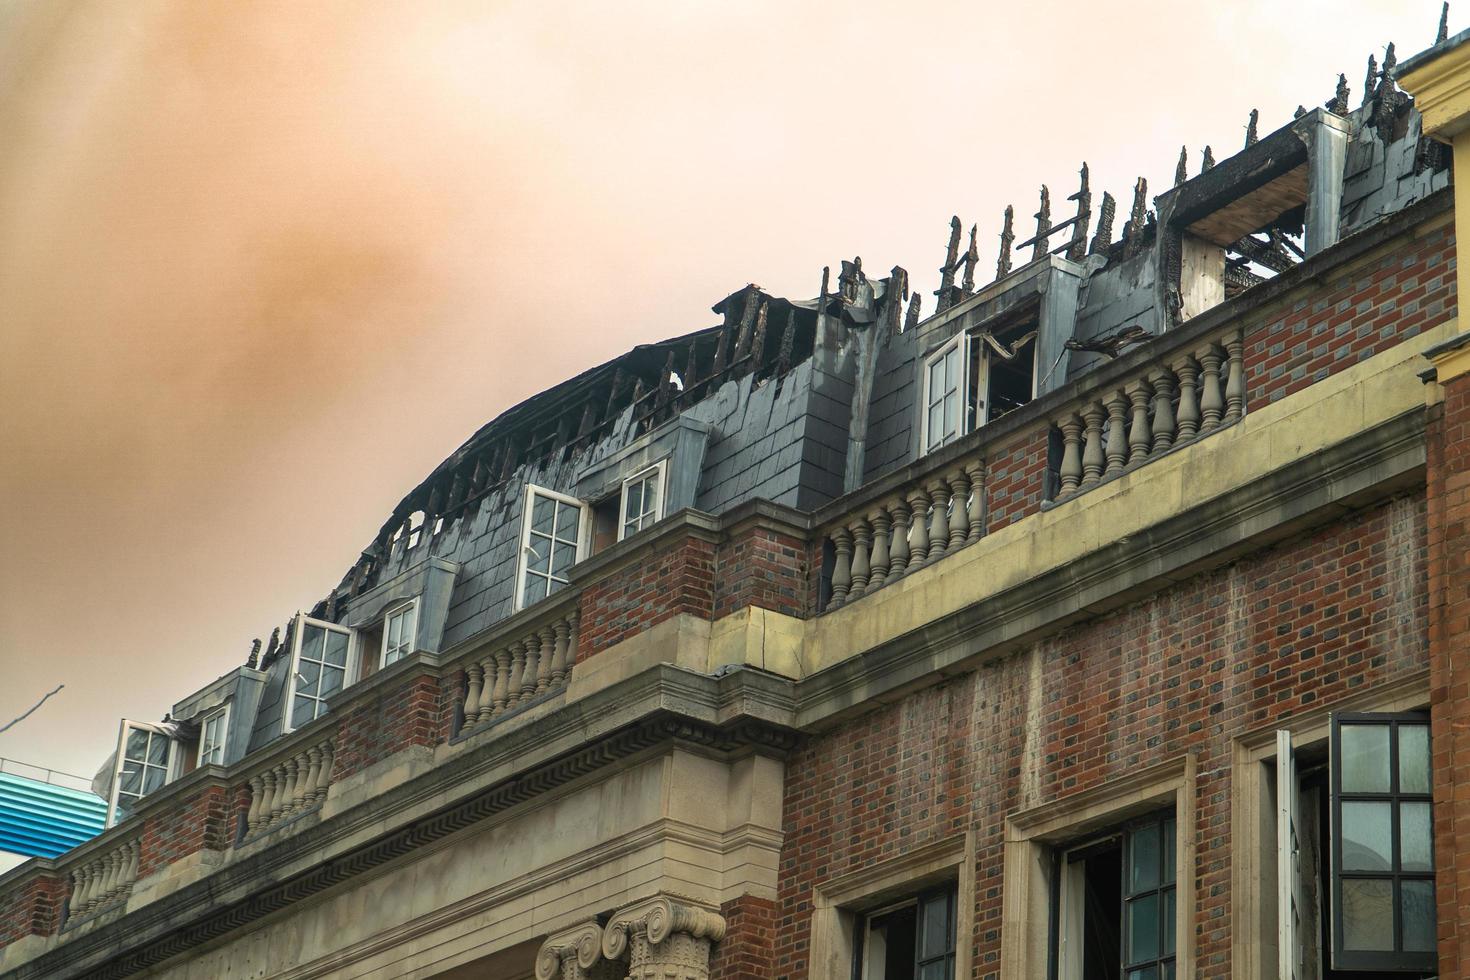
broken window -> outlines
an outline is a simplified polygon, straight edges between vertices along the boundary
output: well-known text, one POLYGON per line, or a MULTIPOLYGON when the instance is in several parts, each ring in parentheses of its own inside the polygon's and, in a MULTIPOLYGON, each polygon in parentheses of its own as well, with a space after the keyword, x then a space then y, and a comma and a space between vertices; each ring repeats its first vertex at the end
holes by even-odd
POLYGON ((1062 980, 1173 980, 1175 973, 1176 936, 1175 821, 1172 812, 1155 814, 1068 849, 1061 855, 1057 897, 1058 977, 1062 980))
POLYGON ((173 773, 173 739, 166 733, 151 726, 124 719, 121 724, 107 823, 108 827, 130 815, 140 800, 166 783, 173 773))
POLYGON ((1418 712, 1402 714, 1341 714, 1332 717, 1329 758, 1293 749, 1290 732, 1277 732, 1277 904, 1280 975, 1289 980, 1341 980, 1433 975, 1437 969, 1435 887, 1428 715, 1418 712))
POLYGON ((621 518, 618 540, 623 539, 658 521, 662 516, 666 461, 662 461, 634 475, 623 482, 620 507, 621 518))
POLYGON ((298 615, 293 647, 292 669, 288 682, 288 706, 286 731, 295 730, 326 713, 329 699, 345 687, 348 682, 353 633, 350 629, 335 624, 298 615))
POLYGON ((583 557, 584 542, 587 538, 587 507, 582 501, 535 486, 528 486, 519 565, 516 609, 524 608, 559 591, 568 584, 570 568, 583 557))
POLYGON ((956 336, 925 360, 923 416, 921 422, 923 452, 928 453, 981 426, 994 421, 1034 399, 1036 388, 1036 322, 1033 315, 1005 326, 973 330, 956 336))
POLYGON ((411 653, 414 646, 416 626, 416 602, 412 601, 389 612, 384 621, 381 659, 382 665, 386 667, 411 653))
POLYGON ((956 921, 956 889, 952 884, 882 908, 865 915, 856 938, 855 959, 858 967, 854 974, 862 980, 953 980, 955 967, 956 921))
POLYGON ((197 765, 223 765, 229 712, 227 704, 205 716, 201 724, 197 765))

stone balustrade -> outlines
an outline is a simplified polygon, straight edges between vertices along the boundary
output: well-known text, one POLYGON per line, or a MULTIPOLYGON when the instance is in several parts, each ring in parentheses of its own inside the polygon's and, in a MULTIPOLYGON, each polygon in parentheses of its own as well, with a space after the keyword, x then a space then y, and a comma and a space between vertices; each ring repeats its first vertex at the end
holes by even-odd
POLYGON ((575 603, 569 603, 564 610, 510 642, 497 644, 491 653, 483 653, 465 665, 466 682, 462 704, 463 730, 489 722, 546 693, 560 690, 567 685, 576 658, 578 618, 575 603))
POLYGON ((246 837, 253 836, 270 830, 292 817, 319 807, 326 797, 331 780, 335 746, 330 739, 302 749, 249 779, 250 803, 246 818, 246 837))
POLYGON ((1246 410, 1242 335, 1238 332, 1162 360, 1121 384, 1093 394, 1052 418, 1053 431, 1059 434, 1062 451, 1054 500, 1062 500, 1240 419, 1246 410))
POLYGON ((835 554, 829 597, 824 609, 835 609, 940 558, 983 534, 983 460, 977 452, 848 518, 827 528, 825 535, 835 554))
POLYGON ((90 860, 71 871, 71 890, 68 915, 72 918, 88 916, 123 902, 130 895, 138 874, 140 850, 140 839, 133 838, 90 860))

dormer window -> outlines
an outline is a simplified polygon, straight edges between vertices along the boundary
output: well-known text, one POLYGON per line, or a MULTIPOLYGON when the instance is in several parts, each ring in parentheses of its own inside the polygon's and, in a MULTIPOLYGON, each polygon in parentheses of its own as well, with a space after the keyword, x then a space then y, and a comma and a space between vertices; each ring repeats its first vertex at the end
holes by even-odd
POLYGON ((411 653, 414 648, 416 624, 416 602, 410 602, 390 611, 386 616, 384 621, 381 663, 383 667, 390 665, 411 653))
POLYGON ((622 540, 662 519, 666 460, 639 472, 623 482, 619 511, 621 515, 618 540, 622 540))
POLYGON ((229 706, 225 705, 208 714, 201 723, 197 765, 201 766, 206 765, 223 765, 229 713, 229 706))
POLYGON ((1005 325, 997 324, 960 333, 929 356, 924 363, 921 433, 923 453, 931 452, 1031 401, 1036 395, 1036 315, 1034 311, 1005 325))
POLYGON ((326 713, 328 701, 347 685, 350 667, 349 662, 352 650, 352 631, 336 624, 299 616, 294 640, 291 672, 288 682, 288 706, 286 731, 293 731, 326 713))
POLYGON ((570 568, 582 557, 587 539, 588 509, 581 500, 528 484, 523 523, 515 608, 522 609, 561 590, 568 584, 570 568))
POLYGON ((171 776, 173 765, 173 740, 165 733, 126 719, 122 721, 107 820, 108 827, 129 815, 141 799, 166 783, 171 776))

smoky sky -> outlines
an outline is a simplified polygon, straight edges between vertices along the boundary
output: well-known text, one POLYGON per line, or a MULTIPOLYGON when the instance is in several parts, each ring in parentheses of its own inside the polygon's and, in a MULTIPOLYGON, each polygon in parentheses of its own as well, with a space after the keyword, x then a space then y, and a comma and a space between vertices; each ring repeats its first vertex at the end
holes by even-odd
POLYGON ((1240 149, 1250 109, 1260 108, 1263 134, 1329 98, 1342 71, 1360 100, 1366 57, 1393 39, 1406 56, 1431 43, 1440 7, 1429 0, 1200 4, 1169 2, 648 3, 10 1, 0 7, 0 707, 1 725, 60 682, 66 690, 0 739, 0 755, 89 775, 111 749, 119 716, 151 720, 244 659, 251 643, 333 586, 397 501, 482 423, 528 395, 635 345, 714 324, 710 304, 751 280, 783 295, 814 296, 823 266, 857 254, 878 274, 903 264, 923 291, 934 289, 952 214, 979 225, 983 269, 993 264, 1002 208, 1015 204, 1019 237, 1028 237, 1040 184, 1049 183, 1059 221, 1083 159, 1091 165, 1094 200, 1110 189, 1124 212, 1136 176, 1162 191, 1184 143, 1194 172, 1206 142, 1220 159, 1240 149))

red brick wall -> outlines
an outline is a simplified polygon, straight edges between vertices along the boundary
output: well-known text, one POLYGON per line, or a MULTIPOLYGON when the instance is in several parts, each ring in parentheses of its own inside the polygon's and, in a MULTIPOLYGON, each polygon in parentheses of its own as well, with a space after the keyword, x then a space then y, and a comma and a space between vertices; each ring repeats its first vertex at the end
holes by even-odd
POLYGON ((339 722, 334 750, 333 781, 341 780, 413 745, 431 746, 442 739, 441 685, 439 680, 429 675, 420 675, 406 680, 399 686, 383 690, 378 697, 345 713, 339 722))
POLYGON ((1371 267, 1338 274, 1310 298, 1299 299, 1291 311, 1266 324, 1249 328, 1246 337, 1247 409, 1263 407, 1391 347, 1405 339, 1454 317, 1456 306, 1453 227, 1446 225, 1379 258, 1371 267))
POLYGON ((1461 905, 1470 892, 1470 820, 1462 817, 1470 803, 1470 775, 1465 772, 1465 760, 1470 759, 1470 688, 1465 667, 1470 626, 1470 492, 1470 376, 1462 376, 1444 384, 1444 403, 1432 412, 1428 428, 1427 451, 1429 623, 1431 668, 1432 737, 1434 749, 1435 833, 1440 970, 1443 977, 1462 977, 1462 967, 1470 962, 1470 924, 1461 905), (1438 792, 1440 787, 1453 787, 1452 795, 1438 792))
POLYGON ((710 542, 686 536, 586 587, 581 596, 577 658, 579 662, 633 635, 639 634, 682 612, 709 618, 713 608, 715 548, 710 542))
POLYGON ((1338 698, 1366 684, 1421 670, 1427 661, 1424 510, 1422 499, 1398 499, 1172 588, 1155 597, 1040 642, 1032 648, 886 706, 803 745, 788 762, 776 952, 771 977, 805 977, 812 885, 972 828, 977 834, 976 910, 961 910, 961 942, 973 944, 975 976, 994 977, 999 966, 1003 819, 1007 813, 1074 793, 1137 768, 1193 751, 1198 754, 1196 929, 1200 978, 1229 978, 1229 777, 1232 738, 1309 705, 1338 698), (1041 657, 1041 691, 1032 692, 1031 657, 1041 657))
POLYGON ((59 927, 61 906, 69 890, 69 883, 65 876, 41 875, 20 888, 5 894, 0 909, 0 949, 30 935, 53 935, 59 927))
POLYGON ((771 959, 777 930, 775 901, 744 895, 724 903, 720 910, 727 923, 727 935, 714 949, 710 962, 712 980, 769 980, 773 976, 771 959))
POLYGON ((986 477, 987 511, 987 533, 992 533, 1028 515, 1039 511, 1043 495, 1044 479, 1047 463, 1049 434, 1045 426, 1027 431, 988 454, 986 477))
POLYGON ((221 850, 230 842, 227 836, 230 794, 225 787, 211 786, 200 792, 176 801, 174 805, 150 815, 145 819, 140 839, 138 878, 143 878, 197 851, 205 849, 221 850))
POLYGON ((736 534, 717 548, 714 561, 714 604, 713 615, 716 619, 747 606, 756 606, 794 616, 804 616, 808 607, 807 588, 809 582, 806 540, 777 533, 769 529, 753 527, 736 534))

